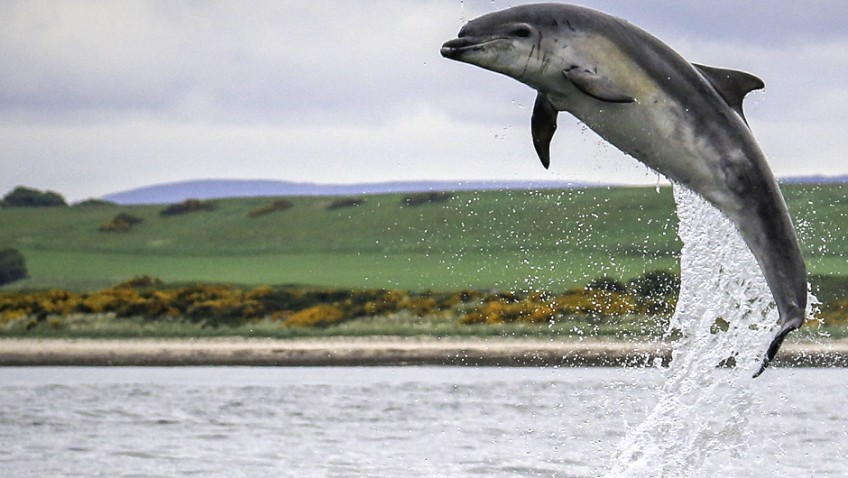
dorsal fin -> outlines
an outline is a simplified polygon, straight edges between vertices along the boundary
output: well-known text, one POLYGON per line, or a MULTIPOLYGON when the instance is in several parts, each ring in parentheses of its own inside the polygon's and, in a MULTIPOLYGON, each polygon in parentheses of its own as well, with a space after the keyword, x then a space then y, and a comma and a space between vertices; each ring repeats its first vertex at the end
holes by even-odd
POLYGON ((729 106, 735 110, 742 118, 747 123, 744 116, 742 105, 744 97, 751 91, 764 88, 765 84, 762 80, 755 76, 741 71, 711 67, 697 64, 692 64, 710 83, 721 96, 729 106))

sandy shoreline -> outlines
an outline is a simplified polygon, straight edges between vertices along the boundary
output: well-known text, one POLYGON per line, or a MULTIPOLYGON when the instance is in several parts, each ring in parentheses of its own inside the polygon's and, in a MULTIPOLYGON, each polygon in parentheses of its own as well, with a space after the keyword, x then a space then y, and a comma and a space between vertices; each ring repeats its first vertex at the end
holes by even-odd
MULTIPOLYGON (((609 341, 595 339, 579 341, 561 341, 546 339, 383 337, 301 339, 253 339, 233 338, 104 340, 96 339, 0 339, 0 366, 82 365, 86 366, 162 366, 217 365, 284 366, 341 366, 415 365, 568 366, 637 366, 651 364, 657 359, 668 361, 671 349, 664 343, 609 341)), ((784 345, 775 363, 780 366, 848 366, 848 340, 833 340, 820 343, 797 342, 784 345)))

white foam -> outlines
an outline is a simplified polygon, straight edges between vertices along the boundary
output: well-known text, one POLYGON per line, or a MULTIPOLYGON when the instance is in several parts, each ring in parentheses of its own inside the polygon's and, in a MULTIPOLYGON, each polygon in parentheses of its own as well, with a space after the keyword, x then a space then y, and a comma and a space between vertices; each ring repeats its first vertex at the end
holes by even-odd
POLYGON ((628 430, 608 476, 617 477, 673 477, 711 476, 726 463, 745 454, 752 440, 747 425, 750 413, 759 398, 752 393, 752 375, 757 369, 778 321, 778 314, 758 264, 732 224, 718 211, 697 195, 675 184, 674 192, 680 224, 678 233, 684 244, 681 255, 681 288, 679 301, 668 332, 681 334, 673 343, 672 363, 663 373, 665 380, 658 394, 658 403, 642 424, 628 430), (732 357, 735 368, 717 368, 719 364, 732 357))

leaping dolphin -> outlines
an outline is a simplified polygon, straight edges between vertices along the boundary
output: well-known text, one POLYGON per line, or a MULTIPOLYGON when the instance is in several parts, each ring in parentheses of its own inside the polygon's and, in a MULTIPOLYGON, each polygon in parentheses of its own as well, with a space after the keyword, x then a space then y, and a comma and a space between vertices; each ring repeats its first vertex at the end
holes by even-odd
POLYGON ((788 210, 775 179, 743 116, 742 103, 747 92, 765 87, 760 79, 747 73, 692 64, 655 37, 621 19, 591 9, 565 4, 535 4, 515 7, 481 16, 462 27, 457 37, 440 47, 443 57, 475 65, 513 78, 538 91, 530 124, 534 147, 545 168, 549 167, 549 146, 557 126, 558 111, 569 112, 613 145, 658 172, 698 193, 730 219, 758 262, 779 311, 780 325, 755 376, 760 375, 777 353, 786 335, 804 324, 807 298, 806 269, 788 210))

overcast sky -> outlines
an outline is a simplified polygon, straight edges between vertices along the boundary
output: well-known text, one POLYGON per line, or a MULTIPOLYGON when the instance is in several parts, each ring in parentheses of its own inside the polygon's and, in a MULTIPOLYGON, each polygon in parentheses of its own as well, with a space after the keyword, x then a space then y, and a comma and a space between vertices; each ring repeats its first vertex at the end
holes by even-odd
MULTIPOLYGON (((658 176, 612 148, 567 115, 561 115, 559 131, 552 146, 552 169, 545 172, 534 155, 528 125, 535 92, 511 79, 439 57, 439 48, 471 17, 524 2, 483 0, 257 1, 70 1, 2 0, 0 12, 0 195, 19 185, 56 190, 72 201, 156 183, 205 178, 246 178, 338 183, 433 179, 537 179, 654 184, 658 176)), ((766 81, 767 91, 750 96, 745 104, 747 117, 777 176, 848 173, 848 2, 824 0, 717 1, 587 0, 578 3, 623 17, 659 37, 691 61, 752 72, 766 81)))

